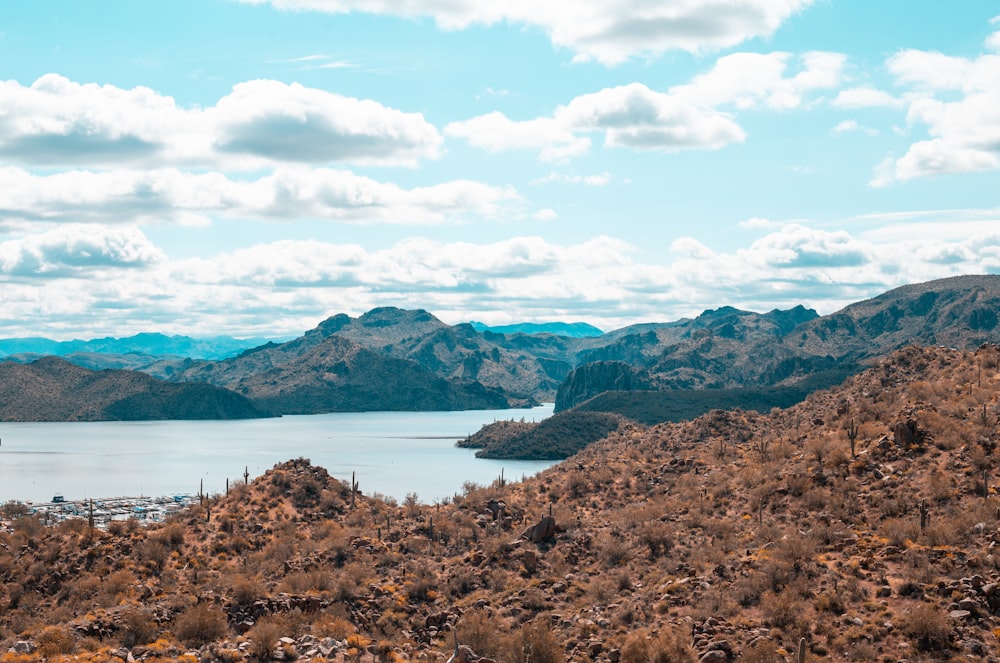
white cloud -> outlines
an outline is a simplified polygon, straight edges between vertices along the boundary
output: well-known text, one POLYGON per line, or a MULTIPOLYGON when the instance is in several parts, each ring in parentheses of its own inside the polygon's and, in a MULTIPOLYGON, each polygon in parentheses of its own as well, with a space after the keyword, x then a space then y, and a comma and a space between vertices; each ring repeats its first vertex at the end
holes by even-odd
POLYGON ((521 0, 494 2, 487 0, 437 0, 421 3, 386 0, 241 0, 253 4, 269 3, 279 9, 320 11, 334 13, 361 12, 409 17, 432 17, 443 30, 459 30, 474 25, 491 25, 503 22, 538 27, 545 31, 554 45, 572 50, 577 60, 595 60, 608 65, 618 64, 634 56, 654 57, 668 51, 678 49, 694 52, 731 47, 755 37, 767 37, 792 15, 811 4, 812 0, 666 0, 654 4, 638 0, 596 0, 572 3, 554 0, 544 3, 521 0))
POLYGON ((143 86, 127 90, 108 85, 80 84, 50 73, 26 88, 16 81, 0 81, 0 155, 11 162, 39 166, 109 165, 204 166, 251 169, 282 162, 408 165, 438 157, 442 136, 421 114, 398 111, 370 100, 361 100, 299 85, 265 80, 242 82, 210 108, 180 109, 172 99, 143 86))
POLYGON ((278 81, 258 80, 238 84, 207 113, 213 128, 213 146, 217 151, 281 162, 327 163, 342 162, 413 165, 421 159, 437 157, 441 139, 436 129, 418 113, 406 113, 386 107, 377 102, 346 97, 295 83, 289 85, 278 81))
POLYGON ((1000 51, 1000 31, 995 32, 988 36, 985 42, 986 47, 993 51, 1000 51))
POLYGON ((851 109, 866 108, 899 108, 905 106, 905 101, 895 97, 884 91, 869 87, 857 87, 842 90, 832 102, 835 107, 851 109))
POLYGON ((551 172, 544 177, 536 179, 531 182, 532 185, 540 185, 554 183, 582 184, 587 186, 598 187, 603 187, 610 183, 613 179, 610 173, 604 173, 596 175, 586 175, 566 174, 555 172, 551 172))
POLYGON ((744 139, 744 131, 724 113, 691 104, 677 96, 653 91, 638 82, 629 85, 606 89, 574 98, 568 105, 557 108, 552 116, 523 121, 513 121, 501 113, 496 112, 447 125, 444 130, 447 135, 463 138, 473 145, 491 151, 514 149, 536 149, 543 161, 561 160, 585 153, 592 146, 589 136, 580 134, 603 133, 605 146, 670 152, 685 149, 716 149, 744 139))
POLYGON ((547 208, 546 209, 542 209, 536 212, 533 216, 536 220, 543 221, 549 221, 558 218, 558 213, 551 209, 547 208))
POLYGON ((743 109, 754 108, 762 106, 782 110, 797 108, 803 105, 805 95, 813 91, 836 88, 840 83, 846 56, 838 53, 810 52, 798 57, 800 70, 789 75, 789 62, 795 60, 791 54, 780 52, 765 53, 736 53, 720 58, 711 71, 694 78, 690 84, 672 88, 671 92, 693 103, 712 107, 730 105, 743 109))
POLYGON ((911 129, 926 127, 927 137, 912 144, 902 157, 887 159, 877 166, 871 184, 879 186, 931 175, 1000 169, 1000 85, 1000 55, 989 54, 973 59, 948 56, 940 53, 905 49, 889 59, 888 65, 898 84, 909 87, 907 121, 911 129))
POLYGON ((322 168, 283 167, 255 180, 236 180, 219 173, 195 174, 171 169, 144 171, 71 171, 41 176, 16 168, 0 168, 0 228, 41 222, 54 223, 81 221, 100 223, 185 224, 212 217, 253 218, 279 221, 312 218, 362 223, 379 222, 406 224, 438 223, 461 220, 471 215, 494 216, 521 200, 514 189, 492 186, 469 180, 456 180, 430 186, 407 189, 345 171, 322 168))
POLYGON ((877 130, 863 126, 853 119, 848 119, 840 122, 832 128, 832 132, 839 134, 851 132, 862 132, 873 137, 878 134, 877 130))
POLYGON ((560 124, 557 120, 550 118, 541 118, 525 121, 513 121, 500 112, 495 111, 466 120, 451 123, 444 128, 445 134, 466 140, 471 145, 492 152, 504 151, 510 149, 536 149, 540 151, 540 159, 547 161, 555 161, 582 154, 589 150, 591 143, 589 138, 576 136, 571 129, 560 124))
POLYGON ((554 110, 551 116, 518 121, 496 112, 449 124, 443 129, 447 135, 464 139, 473 145, 494 152, 512 149, 534 149, 543 161, 561 160, 581 155, 591 148, 590 134, 603 134, 604 147, 669 152, 691 149, 719 149, 745 140, 746 134, 726 108, 748 109, 762 107, 785 110, 798 108, 812 102, 810 95, 840 85, 845 56, 836 53, 810 52, 798 58, 781 52, 769 54, 739 53, 720 58, 709 72, 697 77, 689 84, 674 87, 665 92, 655 91, 640 83, 617 86, 578 96, 554 110))
POLYGON ((63 276, 76 272, 89 274, 115 268, 127 268, 146 267, 165 261, 165 256, 135 227, 108 227, 78 224, 61 226, 41 234, 32 235, 19 239, 0 242, 0 274, 11 277, 46 277, 63 276))

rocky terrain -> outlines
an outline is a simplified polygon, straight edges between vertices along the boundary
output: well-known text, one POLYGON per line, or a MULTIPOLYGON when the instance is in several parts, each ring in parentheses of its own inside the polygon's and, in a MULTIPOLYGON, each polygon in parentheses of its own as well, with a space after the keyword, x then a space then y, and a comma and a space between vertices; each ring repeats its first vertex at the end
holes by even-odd
POLYGON ((17 504, 6 504, 0 542, 0 652, 7 661, 193 661, 321 660, 443 661, 457 652, 453 661, 641 663, 659 661, 718 663, 796 661, 801 641, 805 661, 1000 661, 1000 471, 1000 347, 987 345, 971 351, 916 346, 903 348, 837 388, 816 392, 794 407, 762 414, 720 409, 688 422, 623 427, 559 465, 520 484, 468 485, 450 500, 431 505, 367 495, 301 458, 281 464, 247 485, 236 481, 228 495, 211 496, 161 527, 114 522, 107 531, 90 528, 85 518, 46 528, 17 504))
POLYGON ((93 421, 185 419, 240 419, 270 416, 268 412, 242 396, 227 390, 205 384, 189 383, 176 384, 159 381, 141 372, 121 370, 92 371, 56 357, 47 357, 28 364, 0 363, 0 421, 93 421))

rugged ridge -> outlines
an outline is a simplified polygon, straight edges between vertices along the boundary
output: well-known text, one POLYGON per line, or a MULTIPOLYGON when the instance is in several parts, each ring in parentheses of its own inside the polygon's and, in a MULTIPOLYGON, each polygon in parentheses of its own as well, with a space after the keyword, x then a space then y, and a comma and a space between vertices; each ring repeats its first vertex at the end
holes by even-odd
POLYGON ((622 361, 637 372, 628 378, 655 390, 698 389, 727 389, 745 387, 790 386, 809 381, 814 386, 831 386, 869 363, 913 342, 968 349, 986 342, 1000 342, 1000 275, 956 277, 901 287, 822 317, 803 307, 757 314, 728 307, 707 311, 696 318, 663 325, 644 325, 606 335, 614 340, 606 345, 595 344, 578 355, 580 362, 564 383, 557 398, 557 411, 568 409, 598 395, 614 383, 615 376, 588 367, 589 362, 622 361))

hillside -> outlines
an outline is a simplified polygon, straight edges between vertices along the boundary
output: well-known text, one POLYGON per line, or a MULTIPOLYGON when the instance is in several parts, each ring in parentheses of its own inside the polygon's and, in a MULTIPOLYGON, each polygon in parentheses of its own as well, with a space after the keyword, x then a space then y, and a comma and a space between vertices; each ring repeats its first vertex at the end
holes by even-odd
MULTIPOLYGON (((572 367, 566 358, 573 339, 554 336, 479 334, 468 324, 449 326, 426 312, 381 307, 354 319, 342 313, 327 319, 301 337, 282 344, 269 344, 221 362, 196 362, 169 375, 174 381, 199 380, 230 388, 257 399, 262 382, 278 380, 292 385, 313 380, 311 373, 342 373, 334 383, 345 388, 365 382, 369 387, 354 394, 344 391, 335 397, 345 408, 380 409, 378 403, 395 401, 400 405, 394 409, 463 409, 517 406, 554 396, 557 386, 572 367), (361 373, 347 375, 354 364, 340 360, 343 353, 364 357, 363 368, 381 370, 381 379, 361 373), (405 381, 400 384, 394 375, 399 368, 405 381), (443 398, 432 397, 432 392, 449 391, 443 398), (405 393, 416 395, 407 405, 405 393), (324 342, 330 347, 318 350, 324 342)), ((280 391, 282 387, 275 382, 270 391, 280 391)))
POLYGON ((938 344, 967 350, 988 342, 1000 342, 1000 275, 956 277, 902 287, 822 317, 803 307, 758 314, 726 307, 706 312, 696 318, 663 325, 644 325, 607 334, 578 355, 578 364, 560 387, 556 400, 556 411, 564 411, 608 390, 620 390, 614 384, 626 380, 648 390, 728 389, 742 387, 791 386, 806 380, 825 387, 836 383, 846 375, 857 372, 867 364, 911 343, 938 344))
POLYGON ((458 642, 461 660, 629 663, 794 661, 801 640, 806 661, 991 661, 999 657, 1000 571, 994 555, 999 542, 1000 347, 987 346, 975 351, 907 347, 838 388, 815 393, 795 407, 764 414, 717 410, 690 422, 624 428, 539 476, 517 484, 469 487, 445 503, 431 506, 364 495, 302 459, 279 465, 248 485, 234 484, 229 495, 211 497, 167 524, 143 528, 126 521, 92 532, 83 518, 48 528, 11 503, 0 510, 10 527, 0 532, 0 651, 24 652, 6 660, 115 661, 395 660, 445 660, 458 642))
POLYGON ((109 420, 204 419, 240 419, 270 416, 267 412, 240 395, 220 388, 198 383, 173 384, 160 381, 140 372, 111 370, 92 371, 55 357, 50 357, 28 364, 0 363, 0 421, 86 421, 109 420))

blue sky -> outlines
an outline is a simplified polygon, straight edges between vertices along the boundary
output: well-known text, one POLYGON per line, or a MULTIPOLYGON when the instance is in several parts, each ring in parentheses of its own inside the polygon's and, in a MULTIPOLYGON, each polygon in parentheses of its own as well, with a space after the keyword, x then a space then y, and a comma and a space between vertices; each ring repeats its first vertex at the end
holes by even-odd
POLYGON ((207 0, 4 3, 0 21, 0 336, 92 337, 149 331, 246 336, 297 334, 338 311, 355 315, 382 305, 428 309, 447 322, 587 321, 608 330, 635 322, 672 320, 725 304, 760 311, 803 304, 825 313, 902 284, 966 273, 1000 273, 1000 10, 994 1, 964 0, 960 3, 835 0, 602 0, 585 3, 460 0, 207 0))

